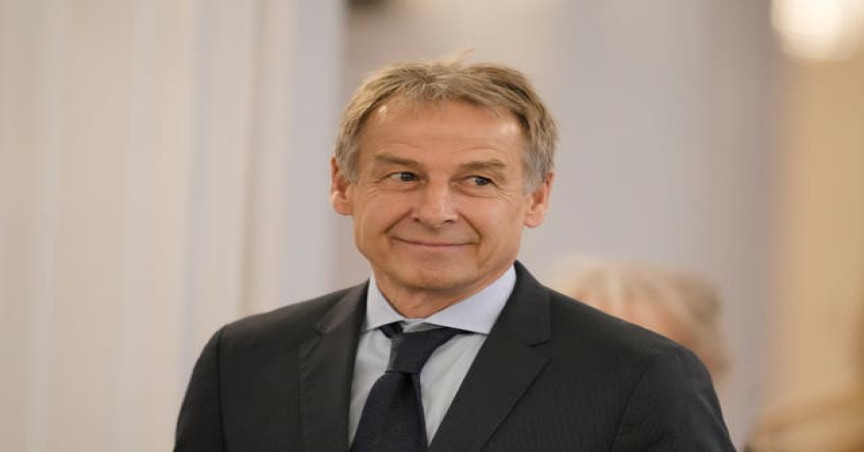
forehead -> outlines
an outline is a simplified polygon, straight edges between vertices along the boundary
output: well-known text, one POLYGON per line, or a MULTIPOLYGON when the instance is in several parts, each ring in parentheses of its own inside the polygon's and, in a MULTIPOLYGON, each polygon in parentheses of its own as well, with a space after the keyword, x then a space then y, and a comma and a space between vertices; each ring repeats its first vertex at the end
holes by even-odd
POLYGON ((523 131, 517 118, 509 112, 485 107, 462 101, 412 102, 397 98, 386 102, 374 109, 367 119, 359 138, 361 150, 380 146, 401 144, 414 145, 433 145, 437 143, 452 143, 458 146, 483 145, 495 148, 523 147, 525 141, 523 131))

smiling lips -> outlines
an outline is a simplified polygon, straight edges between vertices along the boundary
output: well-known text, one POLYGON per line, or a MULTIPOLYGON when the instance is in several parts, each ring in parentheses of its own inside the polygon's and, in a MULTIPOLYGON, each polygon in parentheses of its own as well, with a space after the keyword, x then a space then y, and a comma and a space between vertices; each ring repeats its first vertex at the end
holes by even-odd
POLYGON ((457 242, 446 242, 426 240, 409 239, 394 237, 396 241, 409 245, 432 249, 443 250, 452 249, 467 245, 470 243, 465 241, 457 242))

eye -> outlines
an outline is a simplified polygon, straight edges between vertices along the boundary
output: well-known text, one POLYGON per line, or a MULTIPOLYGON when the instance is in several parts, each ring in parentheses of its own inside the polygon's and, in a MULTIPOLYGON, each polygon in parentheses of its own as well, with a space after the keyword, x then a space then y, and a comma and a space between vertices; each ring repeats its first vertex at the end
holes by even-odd
POLYGON ((395 181, 406 182, 416 181, 418 178, 416 174, 405 171, 401 171, 403 172, 398 172, 390 174, 386 177, 395 181))
POLYGON ((473 184, 477 186, 484 186, 492 184, 492 180, 489 178, 481 176, 471 176, 468 180, 473 184))

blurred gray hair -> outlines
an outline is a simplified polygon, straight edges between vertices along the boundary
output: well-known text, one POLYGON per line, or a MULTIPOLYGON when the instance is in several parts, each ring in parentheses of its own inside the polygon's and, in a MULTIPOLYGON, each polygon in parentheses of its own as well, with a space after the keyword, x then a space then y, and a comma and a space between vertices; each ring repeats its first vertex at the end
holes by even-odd
POLYGON ((556 267, 551 287, 580 301, 616 316, 633 311, 658 317, 672 325, 683 337, 675 338, 698 355, 706 365, 715 380, 721 380, 729 368, 729 359, 726 344, 720 329, 721 302, 716 289, 712 284, 692 274, 659 266, 630 262, 619 262, 583 257, 571 257, 556 267))

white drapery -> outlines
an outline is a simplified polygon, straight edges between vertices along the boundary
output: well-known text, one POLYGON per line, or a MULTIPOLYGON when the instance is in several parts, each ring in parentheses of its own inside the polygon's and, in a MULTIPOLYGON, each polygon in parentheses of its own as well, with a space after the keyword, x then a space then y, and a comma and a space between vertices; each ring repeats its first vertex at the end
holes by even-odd
POLYGON ((0 449, 22 451, 169 450, 178 408, 193 360, 210 334, 224 322, 329 289, 333 215, 326 206, 327 160, 340 98, 338 64, 341 2, 190 0, 47 0, 40 2, 11 0, 0 4, 0 249, 0 338, 3 368, 0 374, 0 449))

